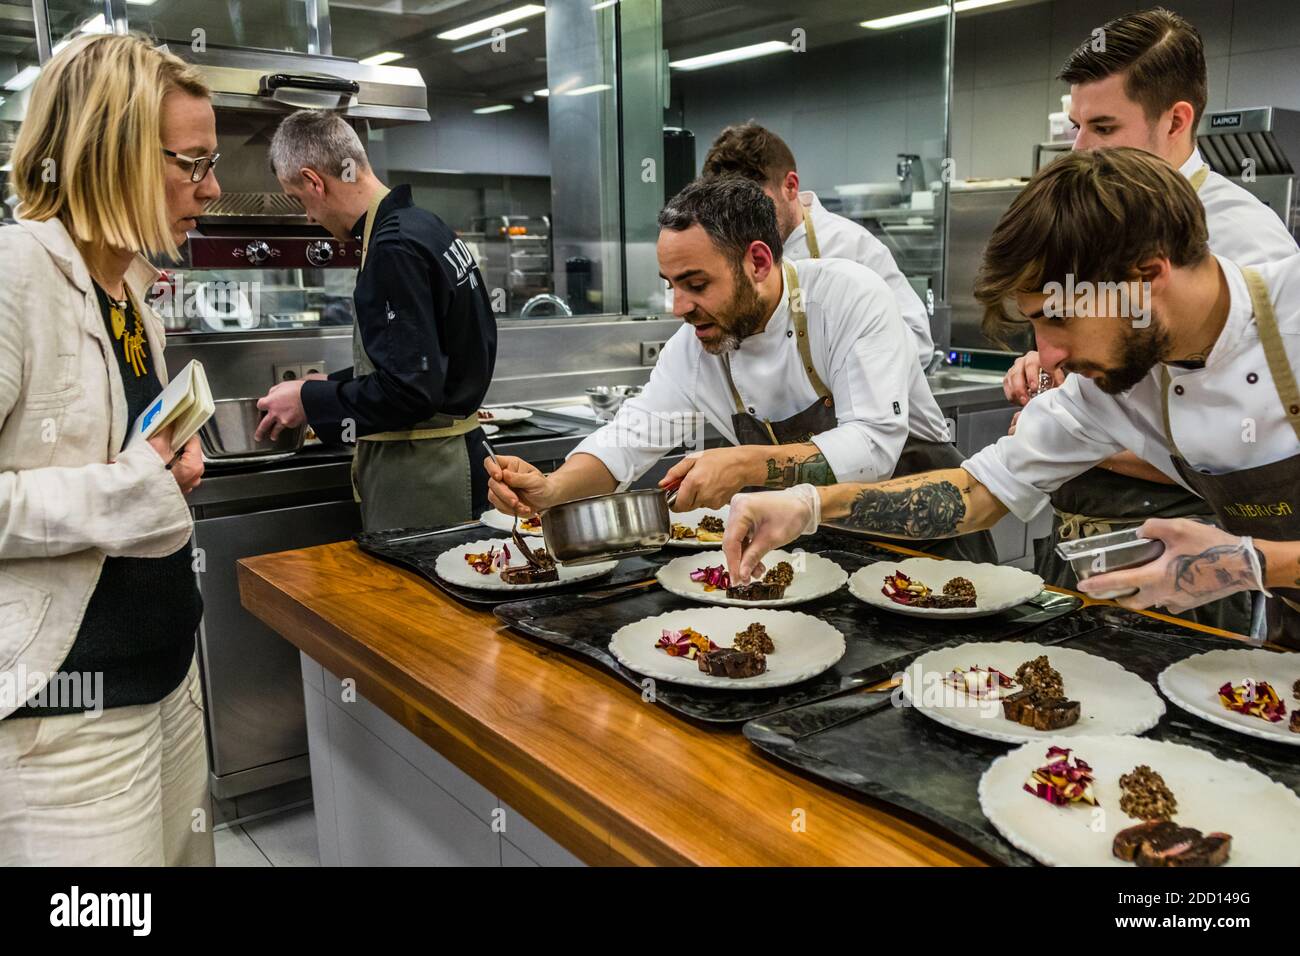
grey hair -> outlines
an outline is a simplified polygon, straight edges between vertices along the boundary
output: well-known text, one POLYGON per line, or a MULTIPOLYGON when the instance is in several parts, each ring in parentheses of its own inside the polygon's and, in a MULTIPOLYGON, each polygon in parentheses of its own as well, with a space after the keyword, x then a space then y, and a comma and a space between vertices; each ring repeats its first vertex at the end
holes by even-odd
POLYGON ((347 167, 359 172, 370 168, 363 144, 356 132, 340 114, 325 110, 298 110, 281 121, 272 139, 269 152, 272 173, 278 177, 296 176, 298 169, 310 168, 323 175, 341 177, 347 167))
POLYGON ((737 176, 698 179, 690 183, 671 199, 658 215, 659 228, 682 231, 698 224, 703 228, 717 248, 727 256, 734 266, 740 265, 752 241, 763 241, 771 251, 774 260, 780 260, 783 253, 783 242, 777 221, 774 202, 756 182, 737 176))

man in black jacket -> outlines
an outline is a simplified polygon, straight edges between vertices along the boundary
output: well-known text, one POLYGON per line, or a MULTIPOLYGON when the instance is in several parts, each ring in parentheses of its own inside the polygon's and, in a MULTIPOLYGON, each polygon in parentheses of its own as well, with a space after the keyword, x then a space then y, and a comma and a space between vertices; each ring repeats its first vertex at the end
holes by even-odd
POLYGON ((309 217, 340 240, 362 240, 363 255, 354 295, 353 366, 328 375, 275 385, 258 405, 268 413, 258 430, 259 436, 307 422, 325 442, 357 442, 352 479, 366 529, 442 525, 470 519, 486 504, 486 477, 480 464, 485 454, 476 414, 491 381, 496 351, 496 325, 483 280, 468 248, 440 218, 413 205, 409 185, 390 190, 374 175, 356 132, 335 112, 301 110, 284 119, 271 142, 271 165, 286 194, 302 203, 309 217))

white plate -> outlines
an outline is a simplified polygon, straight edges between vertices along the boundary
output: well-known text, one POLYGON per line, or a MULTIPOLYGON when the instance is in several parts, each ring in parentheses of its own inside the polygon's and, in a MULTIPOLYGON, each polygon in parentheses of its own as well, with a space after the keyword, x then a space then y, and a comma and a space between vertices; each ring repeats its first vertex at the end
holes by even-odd
MULTIPOLYGON (((717 517, 726 522, 729 515, 729 506, 724 506, 719 509, 702 508, 680 513, 672 513, 669 520, 675 524, 681 524, 689 527, 696 528, 703 517, 710 516, 717 517)), ((670 538, 665 546, 693 550, 716 548, 720 547, 721 541, 701 542, 695 539, 682 539, 674 540, 670 538)))
POLYGON ((841 632, 823 621, 802 612, 729 608, 695 608, 664 613, 623 626, 614 634, 609 647, 612 654, 629 669, 646 676, 675 683, 724 689, 749 690, 786 686, 814 677, 836 664, 845 652, 845 639, 841 632), (688 626, 712 639, 718 646, 731 647, 736 634, 755 622, 763 624, 773 641, 774 651, 766 657, 767 670, 757 677, 733 679, 701 673, 697 661, 669 655, 655 646, 664 629, 679 630, 688 626))
POLYGON ((1021 604, 1035 596, 1042 590, 1043 580, 1039 576, 1015 567, 963 561, 913 557, 898 560, 873 563, 858 570, 849 581, 850 592, 864 602, 880 609, 902 614, 938 618, 959 618, 988 616, 1021 604), (958 576, 968 578, 976 588, 977 602, 975 608, 919 608, 896 603, 882 593, 884 578, 898 570, 915 581, 920 581, 939 593, 947 581, 958 576))
POLYGON ((979 799, 984 815, 1010 843, 1045 864, 1079 866, 1135 866, 1112 856, 1113 837, 1121 830, 1140 823, 1119 810, 1119 777, 1144 763, 1161 775, 1178 801, 1174 823, 1197 828, 1203 833, 1224 832, 1233 837, 1227 866, 1294 866, 1300 858, 1300 796, 1244 763, 1222 760, 1202 750, 1180 744, 1128 736, 1104 736, 1038 741, 1025 745, 995 760, 979 781, 979 799), (1058 808, 1021 788, 1034 769, 1047 764, 1046 753, 1051 743, 1070 748, 1094 770, 1097 808, 1080 803, 1058 808))
POLYGON ((532 417, 533 412, 528 409, 513 407, 504 407, 502 408, 488 408, 481 410, 490 413, 492 417, 486 422, 479 421, 482 424, 500 425, 516 423, 532 417))
MULTIPOLYGON (((488 528, 510 534, 513 528, 513 517, 495 509, 490 509, 481 514, 479 519, 481 524, 488 528)), ((521 527, 519 532, 526 537, 542 538, 542 532, 539 527, 537 531, 525 530, 521 527)))
POLYGON ((793 581, 779 600, 751 601, 727 598, 725 590, 706 591, 704 583, 690 580, 690 573, 706 566, 726 565, 722 550, 701 550, 672 560, 658 570, 656 577, 665 590, 682 597, 710 604, 749 608, 778 607, 789 606, 817 599, 838 590, 847 581, 848 573, 831 560, 812 553, 772 550, 763 560, 764 566, 769 569, 782 560, 791 562, 795 569, 793 581))
POLYGON ((483 431, 485 436, 489 437, 500 432, 500 428, 498 425, 490 423, 480 423, 480 427, 483 431))
POLYGON ((513 591, 545 590, 608 574, 618 565, 617 560, 573 567, 558 566, 559 581, 512 585, 502 582, 496 572, 486 575, 479 574, 464 560, 464 555, 471 553, 484 553, 494 546, 498 548, 508 544, 511 552, 511 567, 521 567, 525 562, 517 547, 507 540, 499 538, 466 543, 439 554, 435 564, 435 571, 447 582, 460 586, 484 590, 513 591))
MULTIPOLYGON (((1016 642, 968 643, 934 650, 917 657, 904 673, 901 691, 904 698, 922 714, 950 728, 997 741, 1011 743, 1102 734, 1140 734, 1154 727, 1166 710, 1164 702, 1148 682, 1114 662, 1073 648, 1016 642), (1020 664, 1045 654, 1053 667, 1061 674, 1067 698, 1079 701, 1082 709, 1077 724, 1052 731, 1040 731, 1006 719, 999 699, 975 699, 942 682, 945 675, 956 669, 967 669, 974 666, 993 667, 1012 677, 1020 664)), ((1003 693, 1015 693, 1017 686, 1003 693)))
POLYGON ((1190 657, 1169 666, 1158 677, 1159 688, 1179 707, 1211 723, 1249 736, 1300 746, 1300 734, 1288 730, 1291 713, 1300 707, 1292 692, 1293 685, 1300 679, 1300 654, 1241 648, 1216 650, 1190 657), (1230 681, 1236 686, 1246 677, 1270 682, 1286 705, 1287 713, 1281 722, 1271 723, 1261 718, 1237 713, 1224 708, 1218 697, 1218 688, 1230 681))

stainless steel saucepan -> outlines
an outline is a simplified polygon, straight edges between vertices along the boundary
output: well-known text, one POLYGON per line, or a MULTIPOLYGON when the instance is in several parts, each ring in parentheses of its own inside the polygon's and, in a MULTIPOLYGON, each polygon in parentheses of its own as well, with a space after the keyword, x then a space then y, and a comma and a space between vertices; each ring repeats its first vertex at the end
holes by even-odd
POLYGON ((259 441, 254 438, 255 431, 265 413, 257 408, 258 398, 216 399, 214 415, 200 428, 200 438, 204 453, 211 460, 274 455, 295 452, 303 446, 305 426, 283 429, 277 439, 265 438, 259 441))
POLYGON ((642 489, 577 499, 549 508, 541 513, 542 530, 548 552, 559 562, 566 565, 580 565, 656 551, 663 547, 669 539, 671 523, 670 500, 676 494, 662 489, 642 489))
MULTIPOLYGON (((572 500, 541 511, 542 531, 548 553, 563 565, 576 566, 657 551, 669 540, 671 526, 670 505, 676 500, 676 490, 642 489, 607 494, 572 500)), ((485 449, 495 462, 496 457, 489 444, 484 442, 485 449)))

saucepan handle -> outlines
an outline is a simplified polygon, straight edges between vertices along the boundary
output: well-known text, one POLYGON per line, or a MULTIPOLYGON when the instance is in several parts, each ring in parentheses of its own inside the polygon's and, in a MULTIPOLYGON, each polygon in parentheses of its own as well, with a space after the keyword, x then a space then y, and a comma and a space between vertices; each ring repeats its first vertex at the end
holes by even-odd
POLYGON ((676 483, 665 489, 667 491, 666 500, 667 506, 671 509, 676 502, 681 482, 679 478, 676 483))

